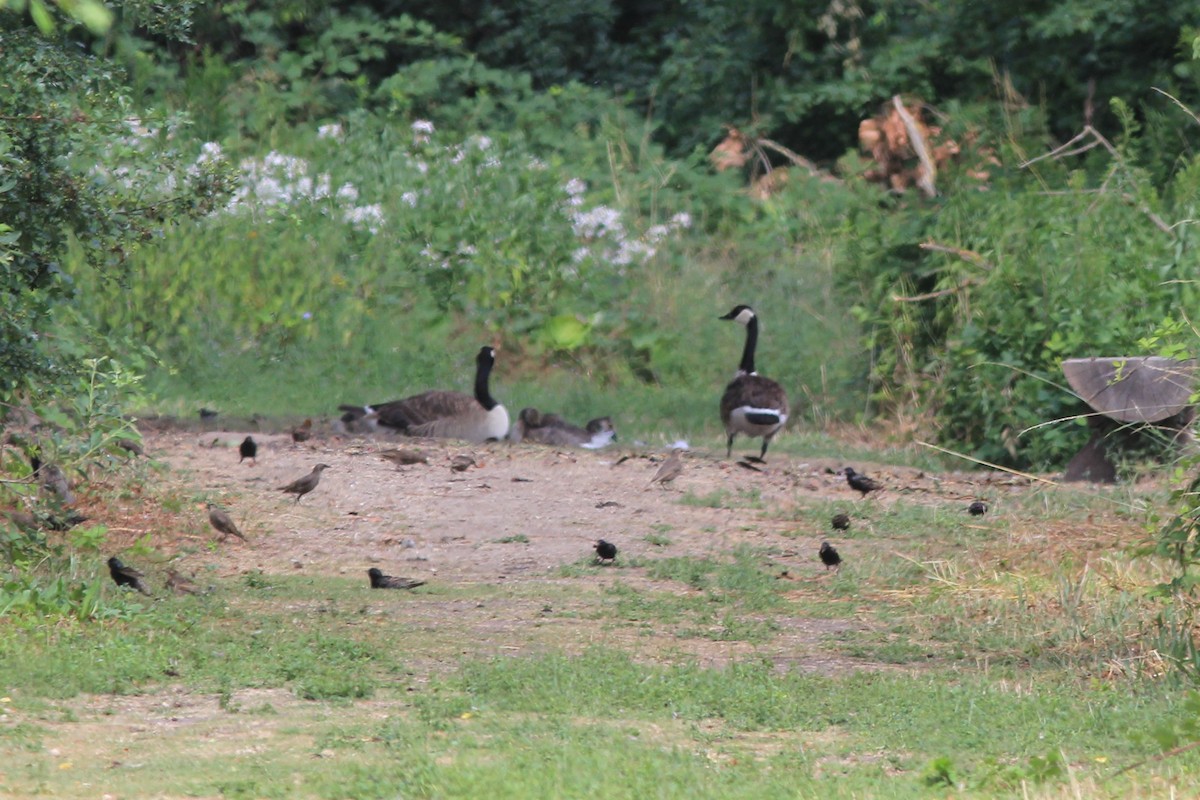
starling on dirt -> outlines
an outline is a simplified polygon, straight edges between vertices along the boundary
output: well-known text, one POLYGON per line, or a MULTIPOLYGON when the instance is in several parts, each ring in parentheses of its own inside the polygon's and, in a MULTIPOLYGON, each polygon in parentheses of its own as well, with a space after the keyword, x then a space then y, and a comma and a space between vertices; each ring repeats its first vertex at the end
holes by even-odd
POLYGON ((44 519, 45 527, 51 530, 62 532, 69 530, 84 522, 90 518, 74 510, 68 510, 64 517, 60 517, 49 513, 45 514, 44 519))
POLYGON ((312 428, 313 424, 311 418, 305 420, 302 424, 292 429, 291 433, 293 442, 298 443, 308 441, 311 437, 312 428))
POLYGON ((680 449, 672 452, 671 456, 662 463, 650 481, 650 484, 658 483, 663 486, 675 480, 683 472, 683 462, 680 449))
POLYGON ((321 473, 330 467, 325 464, 319 462, 310 473, 278 489, 281 491, 295 494, 296 498, 295 502, 298 503, 302 496, 314 490, 317 486, 321 477, 321 473))
POLYGON ((246 542, 247 540, 226 510, 210 502, 206 504, 209 514, 209 520, 213 528, 222 534, 222 540, 229 535, 234 535, 246 542))
POLYGON ((240 455, 239 464, 246 459, 250 459, 252 465, 256 465, 257 444, 249 434, 239 445, 239 451, 240 455))
POLYGON ((457 455, 451 459, 450 466, 451 470, 455 472, 463 472, 476 465, 476 461, 472 456, 466 455, 457 455))
POLYGON ((383 574, 378 568, 370 568, 368 572, 371 588, 376 589, 412 589, 425 584, 425 581, 396 577, 383 574))
POLYGON ((851 522, 850 517, 844 513, 838 513, 831 518, 831 527, 836 530, 848 530, 851 522))
POLYGON ((842 560, 835 548, 826 541, 822 543, 819 549, 819 555, 820 559, 827 569, 832 568, 839 568, 842 560))
POLYGON ((188 594, 192 595, 199 594, 200 591, 192 581, 182 575, 174 569, 169 569, 167 573, 166 585, 168 589, 177 594, 188 594))
POLYGON ((851 467, 845 467, 842 471, 845 476, 850 487, 865 497, 871 492, 881 490, 884 486, 877 481, 870 478, 863 474, 857 472, 851 467))
POLYGON ((123 438, 117 440, 115 443, 117 447, 127 452, 132 456, 144 456, 144 449, 140 443, 132 439, 123 438))
POLYGON ((968 507, 968 513, 973 516, 981 516, 987 513, 988 507, 984 501, 978 500, 974 500, 968 507))
POLYGON ((618 552, 616 545, 603 539, 599 539, 594 546, 598 560, 601 564, 605 561, 613 562, 618 552))
POLYGON ((428 457, 426 453, 417 449, 388 449, 379 452, 378 455, 382 458, 391 462, 398 466, 402 466, 416 464, 428 464, 428 457))
POLYGON ((109 558, 107 562, 112 579, 120 586, 128 586, 133 588, 145 595, 152 596, 150 592, 142 580, 143 573, 122 563, 120 559, 114 556, 109 558))

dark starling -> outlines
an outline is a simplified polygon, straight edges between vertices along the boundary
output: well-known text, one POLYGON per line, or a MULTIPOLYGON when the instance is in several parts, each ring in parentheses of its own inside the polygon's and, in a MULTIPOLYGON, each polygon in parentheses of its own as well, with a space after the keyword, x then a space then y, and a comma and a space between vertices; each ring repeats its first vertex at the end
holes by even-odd
POLYGON ((44 518, 45 526, 52 530, 61 532, 69 530, 88 520, 88 517, 73 510, 68 510, 64 517, 58 517, 53 514, 46 513, 44 518))
POLYGON ((141 444, 133 439, 123 438, 117 440, 115 443, 117 447, 128 452, 131 456, 144 456, 144 450, 141 444))
POLYGON ((198 589, 193 582, 179 573, 174 569, 169 569, 167 573, 166 587, 176 594, 189 594, 194 595, 200 593, 198 589))
POLYGON ((832 528, 836 530, 845 530, 849 529, 851 521, 849 516, 844 513, 838 513, 832 517, 831 522, 832 528))
POLYGON ((615 558, 618 551, 616 545, 603 539, 599 539, 594 546, 599 563, 606 561, 612 562, 615 558))
POLYGON ((371 588, 376 589, 412 589, 425 584, 425 581, 404 578, 385 575, 377 568, 370 568, 368 572, 371 588))
POLYGON ((863 497, 867 496, 870 492, 880 490, 884 487, 882 484, 862 474, 858 473, 851 467, 845 467, 842 472, 846 477, 848 483, 852 489, 860 493, 863 497))
POLYGON ((675 480, 683 472, 683 462, 680 449, 672 452, 671 456, 662 463, 650 481, 650 484, 658 483, 663 486, 675 480))
POLYGON ((416 449, 388 449, 379 452, 378 455, 382 458, 400 466, 416 464, 428 464, 428 455, 423 451, 416 449))
POLYGON ((968 513, 973 516, 981 516, 987 513, 988 507, 984 501, 978 500, 974 500, 968 507, 968 513))
POLYGON ((209 519, 212 527, 222 534, 222 539, 229 535, 233 535, 247 542, 246 537, 242 534, 233 520, 226 510, 210 502, 207 505, 209 515, 209 519))
POLYGON ((308 441, 311 437, 311 433, 313 424, 311 418, 305 420, 302 424, 292 429, 291 433, 293 441, 297 443, 308 441))
POLYGON ((838 567, 839 569, 842 560, 835 548, 826 541, 822 543, 819 549, 819 555, 820 559, 825 566, 827 570, 832 567, 838 567))
POLYGON ((239 452, 240 454, 239 463, 248 458, 252 461, 252 465, 256 465, 257 444, 249 434, 239 445, 239 452))
POLYGON ((296 494, 296 503, 298 503, 301 497, 315 489, 320 481, 321 473, 330 467, 324 463, 318 463, 310 473, 278 489, 281 491, 296 494))
POLYGON ((199 411, 199 416, 202 421, 210 421, 216 418, 219 412, 203 407, 199 411))
POLYGON ((150 592, 141 579, 143 575, 140 571, 125 565, 116 557, 110 557, 107 562, 112 579, 120 586, 130 586, 145 595, 152 596, 150 592))

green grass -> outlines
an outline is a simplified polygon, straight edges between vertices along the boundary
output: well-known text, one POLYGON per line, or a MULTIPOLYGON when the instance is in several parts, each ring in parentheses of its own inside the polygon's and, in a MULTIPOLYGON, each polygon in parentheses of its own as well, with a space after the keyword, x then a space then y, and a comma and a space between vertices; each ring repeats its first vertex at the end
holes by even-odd
POLYGON ((431 586, 416 595, 365 595, 359 578, 252 572, 218 581, 212 595, 144 600, 104 585, 105 601, 121 615, 87 623, 17 613, 0 630, 1 795, 93 796, 88 786, 125 796, 184 795, 243 797, 688 797, 1138 797, 1151 786, 1194 794, 1200 759, 1193 751, 1118 777, 1116 769, 1160 752, 1155 736, 1189 714, 1175 682, 1161 679, 1151 631, 1156 608, 1143 589, 1166 574, 1158 562, 1130 561, 1111 526, 1138 526, 1106 497, 1083 495, 1042 500, 1009 499, 981 522, 920 497, 852 504, 853 527, 836 539, 846 561, 839 573, 825 572, 792 543, 817 540, 841 503, 817 501, 788 509, 764 508, 764 517, 800 529, 771 543, 715 548, 704 556, 671 554, 661 522, 646 537, 650 552, 603 567, 589 557, 521 583, 431 586), (1110 539, 1096 542, 1073 531, 1068 521, 1103 514, 1110 539), (156 736, 122 737, 128 724, 152 727, 156 736), (206 709, 172 712, 170 703, 188 697, 206 709), (254 730, 254 747, 229 731, 254 730), (125 708, 135 708, 138 723, 124 722, 125 708), (494 624, 513 626, 497 639, 494 624))

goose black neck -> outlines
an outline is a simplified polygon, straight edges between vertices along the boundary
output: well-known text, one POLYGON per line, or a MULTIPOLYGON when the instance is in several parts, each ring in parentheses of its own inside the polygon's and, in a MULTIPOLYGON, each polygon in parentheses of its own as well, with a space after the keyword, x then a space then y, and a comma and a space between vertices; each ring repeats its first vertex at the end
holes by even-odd
POLYGON ((481 354, 477 361, 477 369, 475 378, 474 395, 476 399, 485 410, 490 411, 498 404, 490 394, 489 387, 489 378, 493 365, 492 359, 481 354))
POLYGON ((746 326, 746 336, 744 348, 741 361, 739 368, 739 372, 749 375, 755 373, 755 353, 758 334, 758 324, 756 316, 752 316, 746 326))

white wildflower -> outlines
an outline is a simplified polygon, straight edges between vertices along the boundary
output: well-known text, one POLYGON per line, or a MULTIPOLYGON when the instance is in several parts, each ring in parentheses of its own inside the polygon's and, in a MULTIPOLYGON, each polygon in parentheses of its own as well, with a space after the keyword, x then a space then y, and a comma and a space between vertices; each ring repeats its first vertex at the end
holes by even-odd
POLYGON ((337 190, 336 199, 349 203, 353 203, 358 199, 359 193, 356 187, 349 183, 345 183, 337 190))
POLYGON ((692 226, 692 216, 687 212, 680 212, 672 216, 670 223, 672 227, 680 229, 690 229, 692 226))
POLYGON ((402 193, 401 197, 401 201, 414 208, 417 206, 418 197, 416 193, 417 192, 410 191, 402 193))
POLYGON ((343 137, 343 130, 341 125, 337 123, 331 123, 319 126, 317 133, 318 139, 330 139, 341 140, 343 137))
POLYGON ((581 179, 576 178, 572 178, 563 187, 564 192, 572 197, 581 195, 587 190, 587 183, 581 179))

